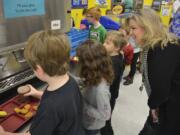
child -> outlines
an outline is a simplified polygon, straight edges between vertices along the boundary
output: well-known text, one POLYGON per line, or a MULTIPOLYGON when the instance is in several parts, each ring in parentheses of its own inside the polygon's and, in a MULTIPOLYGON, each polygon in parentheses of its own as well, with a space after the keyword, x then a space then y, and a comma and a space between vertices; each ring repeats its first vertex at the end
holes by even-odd
POLYGON ((82 111, 82 106, 81 97, 78 86, 74 79, 71 78, 67 73, 70 54, 70 47, 69 42, 66 36, 57 32, 49 31, 43 31, 34 34, 31 36, 25 49, 25 56, 28 62, 33 69, 36 76, 41 80, 48 83, 48 87, 43 93, 37 90, 30 85, 31 91, 24 96, 33 96, 41 99, 40 104, 38 108, 37 113, 33 120, 32 124, 28 133, 11 133, 4 131, 0 126, 0 135, 85 135, 83 130, 81 121, 82 111))
POLYGON ((83 116, 83 124, 87 135, 97 135, 100 133, 100 129, 105 126, 105 122, 110 118, 111 113, 110 102, 110 98, 109 85, 111 84, 113 77, 113 73, 111 60, 107 53, 106 48, 105 50, 104 46, 97 42, 92 40, 87 40, 89 41, 86 41, 79 47, 77 51, 77 55, 79 59, 80 71, 80 76, 83 80, 85 87, 83 90, 84 103, 83 116))
POLYGON ((131 37, 130 36, 130 29, 128 27, 124 26, 122 26, 122 27, 119 31, 125 36, 127 43, 127 45, 123 48, 124 60, 124 67, 126 65, 130 65, 132 63, 133 55, 133 51, 134 51, 132 46, 130 42, 129 41, 131 37))
MULTIPOLYGON (((101 16, 99 20, 100 24, 106 29, 117 30, 119 30, 120 26, 121 25, 112 19, 110 18, 112 17, 106 16, 101 16)), ((86 29, 88 30, 92 24, 93 23, 88 22, 87 18, 85 18, 81 20, 80 29, 83 29, 81 30, 86 29)), ((83 17, 85 17, 87 13, 88 9, 84 8, 82 14, 83 17)))
POLYGON ((88 30, 91 24, 90 24, 86 18, 86 16, 88 9, 86 8, 84 8, 82 12, 83 19, 81 20, 80 27, 81 30, 86 29, 88 30))
POLYGON ((101 16, 101 12, 99 8, 98 7, 94 7, 89 9, 88 10, 86 14, 86 17, 88 21, 88 22, 92 23, 92 26, 90 28, 90 33, 89 35, 90 39, 98 41, 102 43, 104 43, 104 42, 106 35, 106 29, 101 25, 99 21, 101 16))
MULTIPOLYGON (((123 34, 121 32, 117 31, 112 31, 107 33, 107 37, 106 37, 104 45, 107 51, 111 57, 112 62, 113 64, 114 74, 115 76, 113 82, 110 87, 111 97, 110 104, 111 102, 111 112, 113 112, 117 97, 118 97, 119 93, 119 89, 120 83, 123 73, 123 57, 121 53, 120 55, 120 51, 125 47, 127 43, 125 38, 123 34)), ((101 134, 104 135, 114 135, 113 130, 111 124, 111 119, 106 122, 106 126, 105 127, 101 129, 101 134)))
POLYGON ((129 85, 133 83, 134 76, 136 72, 136 66, 138 59, 140 55, 140 49, 137 45, 133 37, 131 36, 130 35, 130 28, 126 26, 124 27, 122 27, 121 31, 124 31, 124 33, 127 39, 128 43, 128 45, 123 49, 125 57, 125 65, 130 65, 130 69, 129 73, 125 78, 124 76, 125 82, 122 84, 126 85, 129 85))

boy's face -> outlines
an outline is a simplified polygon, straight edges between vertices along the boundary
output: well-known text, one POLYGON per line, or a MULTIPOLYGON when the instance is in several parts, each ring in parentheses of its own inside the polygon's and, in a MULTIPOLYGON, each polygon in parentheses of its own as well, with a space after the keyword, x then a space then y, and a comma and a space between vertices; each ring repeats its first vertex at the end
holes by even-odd
POLYGON ((94 17, 90 14, 86 14, 86 20, 87 18, 88 22, 93 23, 95 21, 94 17))
POLYGON ((119 48, 115 47, 115 46, 111 39, 110 38, 106 38, 105 42, 103 43, 105 44, 103 44, 106 49, 108 53, 109 55, 110 53, 110 55, 114 53, 118 53, 119 52, 119 48))

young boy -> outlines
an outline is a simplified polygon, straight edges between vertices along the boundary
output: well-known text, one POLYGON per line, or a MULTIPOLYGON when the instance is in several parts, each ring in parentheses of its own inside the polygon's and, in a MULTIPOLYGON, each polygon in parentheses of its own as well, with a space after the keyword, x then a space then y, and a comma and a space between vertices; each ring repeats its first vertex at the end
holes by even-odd
MULTIPOLYGON (((114 75, 115 75, 112 85, 110 87, 111 98, 110 102, 111 106, 111 110, 113 113, 113 111, 115 104, 117 98, 119 93, 119 88, 121 79, 123 72, 123 57, 120 53, 120 51, 125 47, 127 43, 125 38, 123 34, 121 32, 117 31, 111 31, 110 33, 109 31, 105 40, 104 45, 107 51, 111 57, 114 71, 114 75)), ((101 129, 101 134, 104 135, 114 135, 113 130, 111 124, 111 119, 107 121, 105 127, 101 129)))
POLYGON ((24 96, 31 96, 36 97, 41 99, 41 101, 37 111, 37 113, 33 120, 32 124, 28 133, 11 133, 4 131, 2 127, 0 127, 0 135, 84 135, 84 133, 81 122, 82 110, 82 106, 81 97, 78 86, 74 79, 67 74, 69 60, 70 54, 70 47, 69 42, 66 36, 57 32, 48 30, 50 31, 44 31, 36 33, 31 36, 25 49, 25 56, 28 62, 33 69, 36 76, 41 80, 48 83, 48 88, 43 92, 38 91, 30 85, 31 91, 24 96))
POLYGON ((101 16, 101 12, 99 8, 97 7, 93 7, 89 9, 88 10, 86 14, 86 17, 88 21, 88 22, 92 23, 92 27, 91 25, 90 30, 89 38, 93 40, 100 41, 98 42, 104 43, 104 42, 106 35, 106 29, 101 25, 99 21, 101 16))
MULTIPOLYGON (((104 28, 114 30, 119 30, 120 26, 121 25, 110 18, 112 17, 106 16, 101 16, 99 20, 100 23, 104 28)), ((89 22, 88 22, 87 18, 85 18, 81 20, 80 29, 85 29, 89 30, 89 29, 92 24, 89 22)), ((86 9, 83 9, 82 16, 85 17, 86 17, 86 12, 87 14, 88 9, 84 8, 86 9)))
POLYGON ((130 28, 126 26, 123 26, 125 27, 121 27, 123 28, 119 30, 122 31, 124 34, 128 42, 127 46, 123 49, 124 54, 125 58, 125 65, 130 65, 130 69, 129 73, 126 77, 122 78, 126 80, 125 81, 123 84, 125 85, 129 85, 133 83, 134 76, 136 72, 136 67, 138 59, 140 55, 140 49, 137 45, 133 37, 130 36, 130 28))
POLYGON ((86 8, 84 8, 82 12, 83 19, 81 20, 80 27, 81 30, 87 29, 88 30, 91 24, 90 24, 86 18, 86 16, 88 9, 86 8))

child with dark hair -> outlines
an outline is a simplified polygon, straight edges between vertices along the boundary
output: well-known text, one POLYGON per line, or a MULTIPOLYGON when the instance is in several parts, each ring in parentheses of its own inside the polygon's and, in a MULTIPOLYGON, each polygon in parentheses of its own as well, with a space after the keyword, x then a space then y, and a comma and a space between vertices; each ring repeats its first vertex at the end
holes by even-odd
POLYGON ((97 42, 92 40, 89 40, 85 42, 77 49, 77 55, 79 59, 80 71, 80 76, 83 80, 85 87, 83 90, 84 103, 83 116, 83 124, 87 135, 97 135, 100 133, 100 129, 105 126, 105 122, 110 118, 111 114, 110 100, 110 96, 109 87, 112 82, 113 78, 113 73, 111 60, 104 46, 97 42))

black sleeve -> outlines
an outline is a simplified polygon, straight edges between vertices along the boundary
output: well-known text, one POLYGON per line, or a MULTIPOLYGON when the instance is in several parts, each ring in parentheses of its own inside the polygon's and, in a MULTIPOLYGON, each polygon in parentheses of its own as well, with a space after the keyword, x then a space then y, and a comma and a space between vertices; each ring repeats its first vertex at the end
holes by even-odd
POLYGON ((174 59, 177 59, 177 55, 176 58, 174 53, 172 48, 168 47, 164 49, 164 50, 160 48, 157 48, 152 51, 152 50, 149 51, 148 58, 148 75, 151 88, 152 91, 148 100, 148 104, 151 109, 155 109, 168 100, 170 93, 173 76, 175 74, 175 70, 177 63, 178 62, 174 59))
POLYGON ((40 111, 38 111, 36 116, 35 117, 31 127, 30 130, 31 135, 52 135, 55 129, 59 123, 60 119, 57 114, 56 108, 51 105, 46 105, 46 107, 43 106, 43 108, 39 107, 38 110, 40 111))
POLYGON ((114 74, 114 79, 111 86, 110 87, 111 97, 113 98, 117 98, 119 94, 119 90, 121 78, 122 78, 123 70, 123 60, 122 56, 119 56, 119 58, 114 60, 112 59, 114 74))

